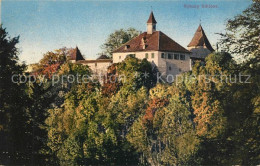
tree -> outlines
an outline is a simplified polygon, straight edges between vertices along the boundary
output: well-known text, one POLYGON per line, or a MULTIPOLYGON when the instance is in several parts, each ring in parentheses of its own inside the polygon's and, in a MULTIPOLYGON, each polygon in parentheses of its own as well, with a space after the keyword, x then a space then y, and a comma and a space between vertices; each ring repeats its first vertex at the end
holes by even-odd
POLYGON ((133 57, 129 56, 127 56, 125 60, 117 65, 117 70, 118 76, 119 76, 124 87, 127 88, 127 87, 130 89, 136 90, 142 87, 143 86, 149 89, 155 86, 157 81, 156 76, 156 70, 152 67, 151 63, 146 60, 148 59, 143 59, 141 60, 137 58, 133 57))
POLYGON ((120 81, 118 77, 118 74, 116 68, 117 70, 117 64, 112 64, 112 65, 108 67, 107 72, 107 74, 103 81, 102 92, 103 95, 106 96, 111 96, 118 92, 121 86, 122 86, 122 82, 121 84, 120 81))
POLYGON ((140 153, 140 159, 143 164, 147 162, 151 165, 182 165, 199 164, 198 159, 195 158, 200 142, 193 127, 190 102, 188 96, 183 95, 185 94, 179 87, 171 86, 167 87, 167 86, 158 84, 156 87, 150 90, 149 102, 146 108, 146 113, 134 123, 127 137, 129 141, 140 153))
POLYGON ((91 102, 96 98, 91 98, 94 94, 95 89, 99 86, 87 81, 85 83, 82 78, 86 75, 90 77, 90 70, 88 66, 81 65, 69 63, 64 63, 56 73, 57 75, 62 77, 70 75, 74 77, 74 82, 72 83, 67 80, 60 79, 55 86, 51 89, 55 90, 51 93, 58 95, 61 91, 57 87, 68 85, 61 90, 64 94, 63 99, 61 104, 55 104, 55 107, 49 108, 48 113, 48 117, 45 122, 46 124, 46 129, 48 133, 48 139, 47 144, 50 149, 48 153, 57 157, 58 159, 57 163, 62 165, 67 164, 79 164, 84 163, 84 156, 81 152, 83 147, 81 140, 86 137, 84 137, 85 126, 82 122, 85 116, 80 114, 85 113, 87 114, 92 112, 87 112, 88 110, 93 111, 90 107, 86 112, 82 112, 84 107, 87 106, 97 107, 91 102))
POLYGON ((220 44, 222 50, 231 53, 235 58, 236 59, 241 62, 251 60, 250 64, 251 63, 259 63, 260 51, 260 35, 259 37, 260 31, 260 2, 256 0, 241 14, 237 15, 235 18, 231 19, 228 20, 226 27, 227 32, 224 34, 220 34, 222 37, 220 44))
POLYGON ((55 163, 55 160, 52 159, 56 156, 52 156, 49 152, 48 154, 49 149, 47 146, 47 131, 44 129, 46 128, 45 121, 47 117, 47 111, 51 106, 51 104, 55 102, 56 94, 49 95, 46 93, 51 92, 49 87, 45 89, 45 88, 46 87, 38 82, 34 82, 36 83, 32 83, 28 84, 28 96, 29 98, 27 108, 28 106, 28 125, 27 127, 28 139, 26 140, 29 144, 28 149, 30 150, 27 152, 30 157, 30 162, 26 162, 31 164, 32 165, 51 164, 51 165, 55 163))
POLYGON ((192 74, 200 78, 192 83, 187 87, 191 93, 192 105, 194 112, 194 120, 197 134, 201 140, 201 144, 198 154, 201 158, 201 164, 205 165, 218 164, 242 164, 249 165, 257 163, 260 157, 256 155, 259 150, 257 141, 258 137, 257 134, 260 129, 254 125, 259 122, 259 113, 257 113, 256 108, 259 92, 259 77, 255 73, 259 68, 248 69, 243 67, 243 65, 237 65, 229 53, 212 53, 206 59, 206 65, 204 66, 197 64, 193 67, 192 74), (250 83, 246 83, 244 82, 246 78, 239 78, 239 75, 250 75, 250 83), (248 122, 249 118, 251 120, 250 125, 248 122))
MULTIPOLYGON (((141 61, 135 58, 129 57, 123 62, 117 65, 116 69, 111 72, 117 75, 124 74, 127 81, 121 83, 121 87, 111 94, 104 93, 104 87, 100 88, 98 84, 84 83, 73 85, 65 97, 64 104, 59 108, 49 109, 49 116, 46 121, 48 134, 48 145, 59 160, 59 164, 103 164, 108 163, 120 165, 125 164, 138 164, 138 156, 133 148, 125 138, 135 120, 142 114, 142 109, 146 103, 147 95, 146 85, 149 89, 154 83, 152 75, 147 78, 139 76, 135 77, 131 77, 133 73, 147 72, 152 74, 152 68, 150 63, 146 61, 141 61)), ((86 66, 73 66, 77 64, 64 64, 60 69, 58 74, 74 74, 88 71, 86 66)))
POLYGON ((129 90, 130 91, 139 89, 143 86, 149 89, 155 86, 157 81, 156 76, 156 70, 152 67, 151 63, 146 60, 148 59, 145 59, 141 60, 134 57, 128 56, 125 60, 120 63, 114 64, 109 67, 108 70, 106 78, 104 79, 104 83, 102 87, 102 91, 103 95, 109 96, 115 94, 122 87, 129 90))
POLYGON ((110 34, 106 41, 101 47, 104 53, 111 57, 114 50, 118 48, 123 44, 127 42, 133 38, 139 35, 139 31, 133 28, 128 28, 127 30, 121 29, 114 32, 110 34))
POLYGON ((72 49, 70 49, 63 47, 65 48, 58 49, 52 52, 48 52, 43 55, 43 57, 37 65, 33 69, 35 73, 33 74, 40 75, 45 75, 47 79, 48 78, 51 78, 53 74, 54 74, 59 70, 60 66, 67 62, 67 56, 72 49))
MULTIPOLYGON (((51 144, 50 143, 48 135, 50 132, 48 129, 48 125, 45 124, 46 118, 50 119, 53 114, 51 114, 50 110, 62 110, 63 106, 62 106, 66 100, 66 94, 73 88, 79 84, 81 84, 83 80, 82 78, 85 74, 90 78, 90 71, 89 67, 84 65, 74 64, 67 62, 66 57, 70 49, 63 48, 53 52, 49 52, 45 54, 43 58, 37 66, 38 71, 35 76, 37 81, 33 84, 29 84, 28 87, 29 103, 28 114, 30 118, 28 121, 29 124, 28 129, 30 137, 28 139, 31 143, 29 148, 33 150, 30 152, 31 160, 32 165, 39 164, 58 164, 57 154, 55 154, 55 150, 53 150, 53 146, 47 146, 51 144), (69 80, 68 76, 73 76, 73 82, 69 80), (49 70, 53 65, 56 66, 55 70, 49 70), (47 75, 48 77, 42 78, 42 75, 47 75)), ((51 133, 58 130, 52 128, 51 133)))
POLYGON ((135 120, 126 138, 135 148, 139 154, 141 164, 160 165, 190 165, 194 164, 198 165, 227 164, 255 164, 259 158, 257 155, 259 151, 259 143, 256 141, 259 137, 258 133, 260 128, 255 126, 259 121, 259 77, 256 73, 257 68, 243 71, 234 61, 230 55, 226 53, 216 53, 209 55, 206 59, 206 65, 202 65, 198 63, 193 67, 192 72, 182 74, 184 78, 196 78, 192 80, 184 80, 170 86, 157 84, 157 86, 151 89, 145 110, 145 113, 135 120), (240 74, 251 75, 250 84, 240 83, 235 75, 240 74))
POLYGON ((25 91, 26 87, 25 84, 16 83, 17 80, 12 81, 12 75, 22 75, 25 68, 25 65, 19 63, 18 52, 16 45, 19 41, 19 37, 11 38, 1 24, 0 29, 0 136, 0 144, 1 164, 13 164, 24 163, 28 158, 27 154, 26 154, 28 143, 26 143, 27 137, 26 131, 28 118, 25 105, 28 101, 25 91))
MULTIPOLYGON (((250 83, 238 83, 234 84, 230 87, 229 92, 225 94, 226 101, 225 104, 225 108, 227 111, 229 126, 228 134, 229 132, 228 141, 224 145, 227 151, 226 154, 229 154, 229 159, 225 162, 231 164, 255 165, 260 159, 256 154, 260 152, 258 140, 259 138, 259 134, 260 128, 255 126, 259 122, 260 116, 257 107, 259 108, 259 80, 260 78, 258 73, 259 69, 260 45, 259 46, 260 36, 260 0, 253 0, 252 4, 242 13, 227 21, 227 31, 225 34, 221 34, 222 38, 220 44, 222 50, 231 53, 240 64, 236 68, 235 74, 250 75, 250 83)), ((222 162, 225 157, 222 157, 222 162)))

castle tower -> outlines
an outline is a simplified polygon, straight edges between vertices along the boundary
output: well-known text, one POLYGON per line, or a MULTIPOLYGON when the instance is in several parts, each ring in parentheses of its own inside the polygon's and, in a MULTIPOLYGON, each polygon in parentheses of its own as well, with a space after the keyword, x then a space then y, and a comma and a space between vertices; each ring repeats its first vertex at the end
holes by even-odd
POLYGON ((147 22, 147 34, 151 34, 156 31, 156 23, 157 23, 154 17, 153 13, 152 11, 147 22))
POLYGON ((200 58, 204 58, 209 54, 214 51, 214 50, 211 45, 201 25, 202 24, 200 24, 194 35, 194 36, 188 46, 188 50, 192 52, 192 57, 200 58))
POLYGON ((85 60, 77 46, 76 47, 76 48, 69 51, 68 56, 67 57, 70 62, 75 63, 77 62, 75 61, 84 60, 85 60))

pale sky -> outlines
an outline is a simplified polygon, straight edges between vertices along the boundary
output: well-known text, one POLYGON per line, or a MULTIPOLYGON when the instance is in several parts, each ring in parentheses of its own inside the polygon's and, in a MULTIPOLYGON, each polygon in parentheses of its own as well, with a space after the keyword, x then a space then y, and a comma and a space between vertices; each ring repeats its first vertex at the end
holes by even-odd
POLYGON ((69 48, 77 45, 86 59, 95 59, 98 53, 102 52, 100 47, 105 41, 109 34, 121 28, 126 28, 133 27, 142 32, 146 31, 146 22, 149 16, 152 7, 157 24, 157 30, 161 31, 186 48, 193 36, 199 24, 201 18, 201 23, 209 40, 214 47, 220 36, 214 33, 224 32, 226 20, 232 18, 243 11, 251 4, 250 0, 225 1, 221 0, 215 1, 211 0, 203 1, 155 1, 86 1, 83 0, 79 1, 15 1, 2 0, 1 9, 1 19, 3 26, 12 37, 20 35, 20 42, 18 46, 21 51, 19 56, 21 61, 24 61, 29 64, 38 62, 47 51, 52 51, 65 46, 69 48), (202 8, 202 5, 214 5, 218 8, 202 8), (185 5, 198 5, 200 8, 186 8, 185 5))

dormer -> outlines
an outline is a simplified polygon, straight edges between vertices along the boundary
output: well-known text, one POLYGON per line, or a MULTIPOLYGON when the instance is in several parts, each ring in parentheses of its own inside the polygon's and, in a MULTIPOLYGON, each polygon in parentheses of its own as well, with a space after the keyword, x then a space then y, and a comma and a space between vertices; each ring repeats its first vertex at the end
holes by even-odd
POLYGON ((130 48, 130 45, 125 45, 125 48, 124 49, 126 50, 130 48))
POLYGON ((141 42, 142 49, 146 49, 147 48, 146 41, 147 43, 146 38, 146 37, 142 37, 141 42))

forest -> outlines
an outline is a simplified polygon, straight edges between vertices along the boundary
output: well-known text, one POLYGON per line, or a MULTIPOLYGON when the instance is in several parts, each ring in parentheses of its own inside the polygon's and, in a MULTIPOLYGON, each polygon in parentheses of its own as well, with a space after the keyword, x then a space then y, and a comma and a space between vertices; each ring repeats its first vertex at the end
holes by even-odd
POLYGON ((1 24, 0 31, 0 165, 153 165, 260 165, 260 79, 259 70, 260 46, 259 42, 260 26, 260 1, 254 1, 244 12, 227 21, 225 34, 221 34, 219 49, 208 56, 205 64, 198 62, 193 66, 192 71, 181 74, 184 79, 168 84, 157 80, 156 71, 146 59, 141 60, 131 56, 127 57, 123 62, 111 65, 108 70, 107 77, 114 76, 113 80, 104 78, 105 82, 92 81, 79 83, 60 80, 53 85, 52 76, 72 75, 76 76, 91 75, 92 71, 86 66, 71 63, 66 59, 69 49, 63 48, 45 53, 43 57, 35 67, 35 73, 26 72, 27 65, 19 62, 19 48, 18 50, 19 37, 10 37, 6 29, 1 24), (23 75, 29 78, 37 79, 32 82, 18 82, 13 79, 12 75, 23 75), (124 74, 124 81, 118 77, 124 74))

